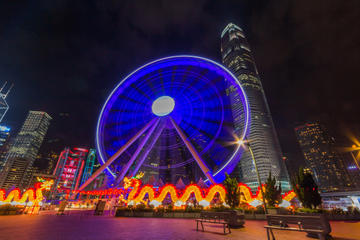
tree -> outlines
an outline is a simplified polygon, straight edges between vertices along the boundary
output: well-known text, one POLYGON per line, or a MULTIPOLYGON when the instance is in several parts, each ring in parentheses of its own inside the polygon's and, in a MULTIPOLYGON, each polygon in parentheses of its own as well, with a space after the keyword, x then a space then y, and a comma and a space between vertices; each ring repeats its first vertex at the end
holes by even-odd
POLYGON ((281 195, 281 184, 278 188, 276 185, 276 181, 275 177, 272 178, 271 174, 271 170, 265 184, 265 189, 264 196, 267 203, 269 207, 274 207, 276 203, 277 204, 280 204, 282 200, 281 195))
POLYGON ((223 183, 227 193, 226 194, 226 203, 232 208, 233 208, 237 207, 240 203, 240 190, 238 187, 238 180, 237 182, 236 178, 231 178, 226 172, 226 178, 223 183))
POLYGON ((315 182, 311 174, 307 172, 305 173, 303 168, 299 168, 299 172, 294 176, 293 176, 291 181, 293 186, 294 191, 296 194, 300 202, 302 203, 303 207, 312 209, 317 207, 322 204, 320 203, 322 202, 321 197, 318 191, 318 187, 315 182))

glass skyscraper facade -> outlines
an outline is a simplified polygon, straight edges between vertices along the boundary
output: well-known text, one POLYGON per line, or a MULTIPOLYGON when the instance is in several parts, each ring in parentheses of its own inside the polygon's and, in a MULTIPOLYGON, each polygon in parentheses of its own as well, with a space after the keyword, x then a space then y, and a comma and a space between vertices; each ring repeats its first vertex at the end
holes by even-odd
POLYGON ((3 91, 7 83, 6 81, 5 83, 0 89, 0 122, 2 121, 6 113, 9 109, 9 105, 8 105, 6 100, 7 96, 12 88, 13 86, 12 84, 9 89, 8 89, 6 93, 3 93, 3 91))
POLYGON ((49 126, 51 118, 47 113, 39 111, 29 111, 26 119, 16 138, 10 142, 9 150, 5 159, 5 165, 1 174, 0 175, 0 186, 3 188, 8 188, 14 186, 21 188, 26 188, 31 178, 32 172, 32 166, 49 126))
POLYGON ((10 130, 11 130, 8 126, 2 125, 0 125, 0 172, 4 166, 6 158, 6 155, 9 149, 9 144, 10 130))
MULTIPOLYGON (((288 174, 283 160, 280 146, 262 85, 248 42, 242 29, 234 24, 231 23, 226 26, 221 35, 221 48, 222 62, 237 78, 242 85, 246 93, 250 107, 251 117, 250 129, 247 137, 256 158, 259 172, 262 183, 264 183, 270 172, 282 185, 283 190, 285 191, 290 189, 288 174)), ((242 182, 247 183, 254 191, 258 186, 255 169, 252 158, 249 152, 245 150, 238 165, 232 174, 242 182)), ((235 128, 235 132, 238 136, 242 130, 241 123, 244 122, 244 113, 242 112, 241 101, 236 91, 233 91, 234 87, 229 84, 227 90, 227 94, 230 99, 235 128)))
POLYGON ((7 141, 10 135, 10 130, 12 130, 8 127, 3 125, 0 125, 0 147, 4 145, 7 141))
POLYGON ((307 166, 311 171, 318 186, 321 192, 337 191, 339 190, 343 191, 347 189, 351 189, 353 187, 343 159, 337 152, 334 147, 335 140, 328 133, 324 126, 317 122, 311 122, 298 126, 295 128, 295 132, 306 161, 307 166))

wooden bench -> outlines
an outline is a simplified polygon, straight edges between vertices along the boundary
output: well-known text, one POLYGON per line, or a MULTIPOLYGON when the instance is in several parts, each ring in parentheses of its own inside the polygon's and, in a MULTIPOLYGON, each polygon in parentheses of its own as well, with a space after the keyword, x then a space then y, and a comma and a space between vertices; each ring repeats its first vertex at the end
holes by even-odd
POLYGON ((224 212, 201 212, 200 214, 200 218, 199 218, 195 220, 197 224, 197 232, 198 230, 198 226, 200 222, 202 229, 203 232, 204 230, 203 222, 204 223, 219 224, 223 225, 224 233, 225 235, 226 233, 226 228, 228 229, 228 233, 232 233, 231 232, 229 224, 230 213, 224 212))
POLYGON ((103 215, 105 209, 106 203, 106 201, 99 200, 97 204, 96 205, 95 212, 94 210, 94 215, 97 216, 103 215))
POLYGON ((61 201, 59 207, 57 214, 58 215, 65 215, 65 209, 68 203, 67 201, 61 201))
POLYGON ((267 221, 268 225, 264 226, 267 231, 267 239, 270 240, 270 231, 274 240, 275 238, 271 231, 272 229, 277 230, 283 230, 304 232, 308 233, 308 237, 317 237, 322 240, 328 239, 332 237, 330 237, 331 227, 327 218, 323 215, 305 216, 307 215, 267 215, 267 221))

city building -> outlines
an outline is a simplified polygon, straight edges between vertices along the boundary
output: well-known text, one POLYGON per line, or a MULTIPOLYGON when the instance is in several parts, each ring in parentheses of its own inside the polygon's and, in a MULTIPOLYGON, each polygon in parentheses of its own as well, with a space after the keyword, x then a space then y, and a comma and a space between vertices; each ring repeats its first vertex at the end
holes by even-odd
POLYGON ((13 86, 12 84, 9 89, 8 89, 6 93, 2 93, 7 83, 6 81, 5 84, 1 87, 0 92, 0 122, 2 121, 5 115, 9 108, 9 105, 7 103, 6 98, 8 95, 10 91, 13 86))
POLYGON ((310 169, 321 192, 342 191, 352 188, 351 180, 347 171, 344 161, 336 151, 334 145, 335 141, 334 138, 329 135, 327 130, 318 122, 310 122, 296 127, 295 132, 300 146, 304 155, 307 167, 310 169))
POLYGON ((33 163, 36 158, 39 149, 47 132, 51 118, 47 113, 39 111, 29 111, 26 119, 18 134, 14 140, 10 142, 9 150, 6 155, 4 168, 0 175, 0 187, 5 188, 16 187, 23 188, 27 187, 31 179, 33 172, 33 163))
POLYGON ((8 126, 2 125, 0 125, 0 147, 4 145, 5 145, 5 144, 9 138, 10 134, 10 130, 11 130, 8 126))
POLYGON ((11 130, 10 127, 4 125, 0 125, 0 172, 4 166, 7 152, 8 152, 9 148, 10 130, 11 130))
POLYGON ((50 152, 38 154, 33 164, 33 167, 34 173, 41 174, 47 174, 49 175, 53 173, 53 172, 59 156, 55 151, 50 151, 50 152))
POLYGON ((87 157, 81 180, 81 185, 91 176, 94 170, 94 166, 96 162, 96 149, 90 149, 88 154, 87 157))
POLYGON ((81 180, 87 157, 89 150, 82 148, 75 148, 71 149, 67 146, 60 154, 57 164, 53 173, 56 177, 55 186, 56 190, 57 191, 53 193, 57 196, 55 197, 67 194, 71 191, 77 189, 80 185, 80 180, 81 180))
MULTIPOLYGON (((282 185, 284 191, 290 190, 289 179, 287 171, 283 160, 280 146, 271 115, 256 65, 244 33, 242 29, 233 23, 231 23, 226 26, 221 35, 221 48, 222 62, 238 79, 246 93, 250 107, 251 119, 249 132, 247 138, 252 149, 257 162, 260 177, 262 182, 266 181, 270 171, 282 185)), ((233 172, 232 175, 240 181, 245 183, 254 190, 258 188, 258 184, 255 169, 252 158, 248 150, 244 152, 238 165, 233 172)), ((235 134, 240 135, 243 129, 242 123, 244 122, 244 115, 241 99, 234 87, 230 83, 226 93, 230 99, 235 129, 235 134)))

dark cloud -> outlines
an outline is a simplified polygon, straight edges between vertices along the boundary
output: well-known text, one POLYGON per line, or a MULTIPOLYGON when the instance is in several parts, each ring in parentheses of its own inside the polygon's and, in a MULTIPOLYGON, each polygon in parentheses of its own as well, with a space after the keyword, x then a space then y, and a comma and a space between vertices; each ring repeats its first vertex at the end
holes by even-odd
POLYGON ((360 47, 360 30, 357 26, 360 10, 360 1, 318 1, 204 1, 145 1, 45 1, 37 4, 24 1, 9 1, 0 7, 0 81, 8 80, 16 84, 8 100, 11 108, 5 120, 16 125, 20 125, 29 109, 45 110, 55 117, 50 134, 63 137, 69 145, 93 145, 95 124, 99 110, 111 88, 123 77, 140 65, 160 57, 176 54, 197 54, 220 61, 220 33, 229 21, 235 22, 244 28, 253 51, 284 151, 294 158, 302 158, 296 146, 293 128, 296 123, 316 119, 322 120, 340 140, 343 126, 360 136, 360 121, 358 68, 360 47), (59 112, 69 112, 69 118, 58 117, 59 112))

